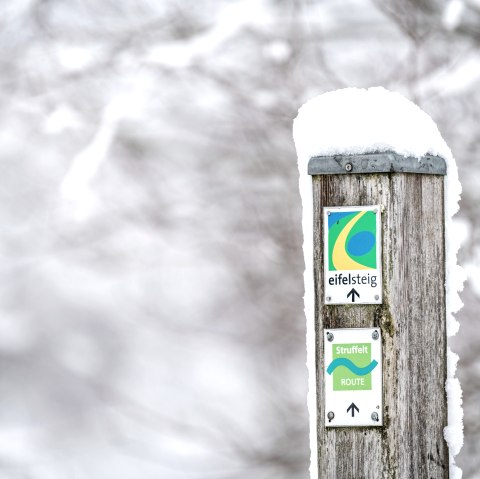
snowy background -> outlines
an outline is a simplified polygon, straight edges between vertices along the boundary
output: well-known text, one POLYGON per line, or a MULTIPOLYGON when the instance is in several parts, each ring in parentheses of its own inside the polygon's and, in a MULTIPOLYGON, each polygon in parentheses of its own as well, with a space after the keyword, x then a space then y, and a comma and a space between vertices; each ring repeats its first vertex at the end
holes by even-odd
POLYGON ((480 308, 480 162, 480 1, 306 0, 160 0, 13 0, 0 3, 1 78, 0 83, 1 218, 0 361, 0 479, 245 479, 306 479, 308 475, 308 433, 301 210, 292 123, 301 104, 314 95, 346 86, 368 87, 376 84, 403 93, 433 117, 456 158, 464 191, 455 231, 464 239, 459 259, 469 275, 459 319, 462 327, 452 343, 460 358, 458 373, 464 390, 465 446, 457 458, 466 478, 480 477, 480 374, 478 312, 480 308))

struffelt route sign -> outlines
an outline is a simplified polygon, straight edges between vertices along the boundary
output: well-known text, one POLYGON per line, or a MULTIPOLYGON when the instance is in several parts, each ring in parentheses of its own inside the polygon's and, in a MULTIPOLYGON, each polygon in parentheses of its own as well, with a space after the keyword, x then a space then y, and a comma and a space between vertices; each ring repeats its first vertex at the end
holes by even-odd
POLYGON ((343 328, 325 330, 324 344, 325 358, 324 378, 325 382, 325 427, 352 426, 379 426, 383 425, 381 336, 379 328, 343 328))
POLYGON ((324 207, 324 260, 325 282, 325 304, 382 304, 381 243, 381 210, 379 205, 369 206, 324 207))

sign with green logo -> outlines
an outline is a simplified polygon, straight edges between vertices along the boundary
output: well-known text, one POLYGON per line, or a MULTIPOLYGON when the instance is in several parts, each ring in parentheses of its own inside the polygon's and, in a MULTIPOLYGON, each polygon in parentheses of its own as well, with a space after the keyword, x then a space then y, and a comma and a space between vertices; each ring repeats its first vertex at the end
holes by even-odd
POLYGON ((368 206, 330 207, 324 208, 324 258, 325 282, 325 304, 380 304, 382 300, 381 257, 381 219, 380 206, 368 206))
POLYGON ((336 344, 332 345, 332 356, 333 360, 327 369, 327 372, 333 374, 333 390, 371 390, 371 372, 378 364, 375 360, 371 360, 371 343, 353 343, 351 344, 336 344))
POLYGON ((345 328, 343 329, 332 329, 325 331, 325 341, 324 345, 325 359, 325 409, 327 426, 370 425, 380 425, 382 421, 381 350, 380 328, 345 328))

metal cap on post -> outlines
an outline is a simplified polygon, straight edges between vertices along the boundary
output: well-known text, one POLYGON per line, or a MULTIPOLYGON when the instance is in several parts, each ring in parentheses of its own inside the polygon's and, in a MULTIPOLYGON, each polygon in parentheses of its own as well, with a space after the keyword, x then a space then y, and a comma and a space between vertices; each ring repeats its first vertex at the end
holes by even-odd
POLYGON ((378 173, 406 173, 446 175, 446 162, 441 156, 426 155, 420 158, 402 156, 394 152, 383 152, 381 153, 376 153, 357 155, 341 155, 312 157, 309 162, 308 167, 308 174, 313 175, 344 174, 355 173, 359 174, 378 173))

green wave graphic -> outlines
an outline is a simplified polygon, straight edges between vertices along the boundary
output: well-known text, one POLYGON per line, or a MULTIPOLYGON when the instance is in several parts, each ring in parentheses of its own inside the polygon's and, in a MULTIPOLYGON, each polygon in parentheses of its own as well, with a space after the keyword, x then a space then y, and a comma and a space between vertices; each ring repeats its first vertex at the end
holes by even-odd
POLYGON ((345 358, 335 358, 330 364, 327 369, 327 374, 332 374, 334 370, 338 367, 343 366, 350 370, 354 374, 359 376, 363 376, 369 374, 378 364, 377 360, 372 360, 370 364, 364 367, 359 367, 349 359, 345 358))

